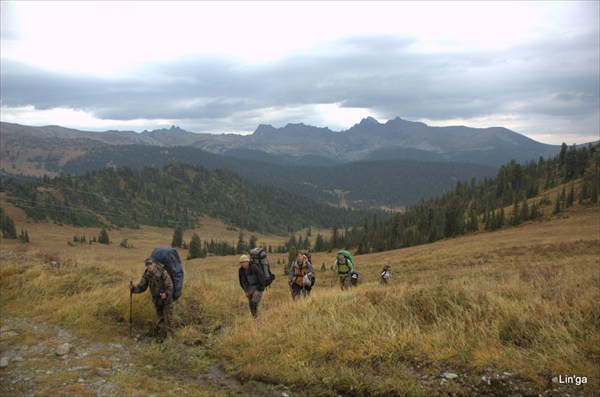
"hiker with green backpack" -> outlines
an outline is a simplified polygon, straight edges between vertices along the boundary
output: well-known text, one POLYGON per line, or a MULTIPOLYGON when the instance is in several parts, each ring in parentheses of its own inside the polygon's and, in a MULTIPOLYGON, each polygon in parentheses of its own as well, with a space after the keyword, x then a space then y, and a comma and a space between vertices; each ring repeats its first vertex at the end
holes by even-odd
POLYGON ((350 285, 350 274, 354 269, 354 262, 351 255, 348 251, 338 251, 336 260, 332 266, 332 269, 337 269, 339 280, 340 286, 342 290, 348 290, 350 285))

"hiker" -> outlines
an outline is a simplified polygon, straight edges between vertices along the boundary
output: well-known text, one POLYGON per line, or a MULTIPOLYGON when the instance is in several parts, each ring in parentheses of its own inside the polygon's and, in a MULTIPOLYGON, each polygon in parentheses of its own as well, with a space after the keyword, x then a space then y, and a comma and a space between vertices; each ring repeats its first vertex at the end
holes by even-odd
POLYGON ((354 267, 352 263, 342 252, 338 252, 336 260, 332 266, 332 270, 333 269, 337 268, 339 279, 340 286, 342 290, 348 290, 350 283, 350 273, 354 267))
POLYGON ((356 287, 358 283, 358 278, 359 274, 357 271, 353 270, 349 273, 350 277, 350 284, 352 287, 356 287))
POLYGON ((292 297, 295 301, 301 294, 305 297, 309 295, 315 280, 314 271, 313 267, 306 254, 302 253, 298 253, 296 260, 291 265, 289 273, 288 284, 290 285, 292 297))
POLYGON ((251 263, 249 255, 241 255, 239 259, 240 268, 239 269, 239 281, 240 285, 244 291, 249 303, 250 311, 253 317, 257 317, 258 313, 258 307, 262 297, 265 286, 265 277, 256 264, 251 263))
POLYGON ((167 336, 173 336, 172 322, 173 320, 173 283, 166 269, 152 257, 148 257, 145 261, 145 265, 146 269, 139 283, 135 286, 131 281, 129 286, 131 293, 137 294, 142 293, 149 288, 156 312, 159 319, 158 328, 158 337, 159 341, 163 341, 167 336))
POLYGON ((386 264, 382 269, 382 270, 380 274, 380 284, 388 284, 389 279, 391 276, 391 268, 390 266, 386 264))

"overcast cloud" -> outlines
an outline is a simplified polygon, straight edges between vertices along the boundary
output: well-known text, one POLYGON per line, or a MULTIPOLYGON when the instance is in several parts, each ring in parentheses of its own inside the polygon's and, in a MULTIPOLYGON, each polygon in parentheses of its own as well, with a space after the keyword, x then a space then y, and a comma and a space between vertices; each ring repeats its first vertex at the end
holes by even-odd
POLYGON ((432 125, 503 126, 544 143, 582 143, 600 139, 600 52, 599 5, 598 1, 534 2, 279 2, 2 2, 1 119, 27 125, 57 125, 88 130, 150 130, 176 125, 193 132, 250 133, 260 124, 284 125, 298 122, 341 131, 370 115, 382 122, 398 117, 432 125))

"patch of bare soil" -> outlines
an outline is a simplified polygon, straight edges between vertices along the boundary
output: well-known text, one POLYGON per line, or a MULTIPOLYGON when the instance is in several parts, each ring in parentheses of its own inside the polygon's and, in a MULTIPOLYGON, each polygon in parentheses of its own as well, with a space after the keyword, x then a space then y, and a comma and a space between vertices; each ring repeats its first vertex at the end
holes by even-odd
MULTIPOLYGON (((136 338, 137 344, 102 343, 75 336, 66 328, 25 318, 8 317, 2 316, 0 326, 0 396, 36 397, 41 395, 82 396, 106 397, 128 395, 119 386, 114 377, 118 374, 122 379, 146 366, 135 359, 140 353, 147 338, 136 338)), ((225 373, 218 364, 214 362, 206 372, 189 381, 204 390, 214 390, 225 395, 234 395, 242 397, 293 397, 292 393, 286 388, 254 382, 243 384, 225 373)))

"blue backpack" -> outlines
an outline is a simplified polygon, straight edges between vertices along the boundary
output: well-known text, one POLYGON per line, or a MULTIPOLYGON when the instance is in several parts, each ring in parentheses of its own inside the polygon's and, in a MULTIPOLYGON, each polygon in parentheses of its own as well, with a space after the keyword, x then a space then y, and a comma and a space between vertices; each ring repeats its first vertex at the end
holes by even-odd
POLYGON ((155 260, 163 265, 169 274, 173 283, 174 290, 173 295, 173 300, 176 301, 181 296, 182 292, 184 274, 182 264, 178 252, 175 248, 159 248, 154 249, 151 255, 155 260))

